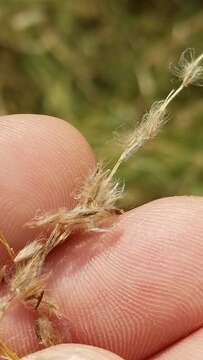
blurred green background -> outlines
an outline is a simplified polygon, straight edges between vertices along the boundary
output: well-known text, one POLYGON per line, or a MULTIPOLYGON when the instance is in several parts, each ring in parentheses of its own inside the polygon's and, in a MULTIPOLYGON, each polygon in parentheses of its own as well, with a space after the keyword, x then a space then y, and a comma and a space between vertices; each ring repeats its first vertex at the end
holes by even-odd
MULTIPOLYGON (((110 165, 120 151, 115 131, 123 133, 132 128, 143 112, 147 110, 152 102, 166 96, 170 89, 177 85, 168 70, 170 62, 176 62, 180 54, 185 48, 194 47, 198 53, 203 51, 203 0, 149 0, 143 1, 121 0, 0 0, 0 115, 15 113, 38 113, 52 115, 67 119, 85 135, 100 159, 106 159, 110 165)), ((123 201, 123 207, 129 208, 153 199, 165 196, 188 194, 203 195, 203 88, 187 88, 170 108, 171 119, 156 139, 149 143, 120 170, 119 175, 126 184, 126 195, 123 201)))

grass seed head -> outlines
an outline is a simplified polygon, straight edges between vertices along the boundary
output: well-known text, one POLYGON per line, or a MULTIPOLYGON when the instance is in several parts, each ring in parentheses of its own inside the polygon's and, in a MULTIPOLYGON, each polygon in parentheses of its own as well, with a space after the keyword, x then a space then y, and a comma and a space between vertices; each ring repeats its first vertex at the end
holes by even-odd
POLYGON ((172 73, 181 80, 185 88, 186 87, 190 85, 203 86, 203 54, 202 54, 196 58, 195 55, 195 50, 191 48, 190 48, 186 50, 181 54, 178 64, 176 66, 172 66, 172 73))
MULTIPOLYGON (((36 331, 40 342, 47 346, 54 345, 61 342, 61 338, 58 334, 52 323, 53 314, 57 314, 56 308, 43 299, 43 292, 45 288, 48 275, 42 272, 45 259, 50 252, 57 246, 67 240, 72 233, 78 230, 83 231, 97 231, 101 226, 103 220, 118 212, 116 204, 123 193, 123 189, 115 179, 115 176, 120 165, 131 156, 149 140, 155 137, 167 120, 167 115, 168 107, 184 88, 190 85, 203 85, 203 53, 195 59, 193 50, 188 50, 181 55, 178 65, 174 69, 174 73, 181 81, 180 86, 176 89, 172 89, 165 99, 154 103, 149 110, 143 117, 139 124, 128 138, 122 153, 111 170, 106 170, 100 162, 94 171, 89 175, 76 198, 78 204, 72 209, 60 209, 50 213, 43 214, 35 218, 29 225, 33 227, 37 227, 48 226, 49 236, 42 240, 35 240, 24 248, 15 256, 14 252, 4 237, 0 234, 0 242, 5 248, 11 258, 14 262, 14 270, 8 285, 8 296, 1 298, 0 309, 2 314, 4 314, 12 300, 16 298, 26 302, 35 303, 34 309, 38 312, 39 317, 36 323, 36 331)), ((18 357, 7 348, 4 344, 0 342, 0 351, 5 358, 11 360, 18 360, 18 357)))

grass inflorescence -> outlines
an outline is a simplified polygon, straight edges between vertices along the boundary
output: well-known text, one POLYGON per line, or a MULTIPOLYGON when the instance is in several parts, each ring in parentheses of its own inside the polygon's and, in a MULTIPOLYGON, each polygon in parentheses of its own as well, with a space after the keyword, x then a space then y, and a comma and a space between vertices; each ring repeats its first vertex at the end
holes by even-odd
MULTIPOLYGON (((116 175, 119 167, 140 149, 149 140, 154 138, 168 119, 168 108, 171 102, 187 87, 191 85, 203 85, 203 54, 194 58, 194 51, 190 49, 182 54, 178 64, 173 70, 180 80, 180 84, 176 89, 172 89, 165 98, 152 104, 148 112, 144 114, 139 124, 133 131, 124 143, 125 144, 120 156, 111 169, 107 169, 100 162, 86 180, 76 198, 77 200, 76 206, 72 209, 57 209, 55 212, 43 214, 33 219, 28 225, 37 228, 47 227, 51 229, 48 237, 40 237, 27 245, 16 254, 2 235, 0 238, 0 243, 4 246, 13 262, 12 267, 6 281, 7 285, 7 294, 0 300, 1 314, 2 317, 14 301, 20 301, 29 305, 38 315, 36 323, 36 333, 40 342, 46 346, 54 345, 60 341, 60 337, 56 334, 51 320, 53 315, 59 314, 56 306, 54 306, 48 301, 44 292, 49 274, 43 272, 43 267, 44 263, 49 253, 55 248, 67 240, 72 233, 79 230, 84 232, 95 231, 102 231, 104 220, 115 214, 123 212, 118 207, 117 202, 123 195, 123 186, 120 185, 116 175)), ((12 360, 17 360, 18 356, 13 353, 2 343, 0 346, 0 353, 4 358, 12 360)), ((2 280, 4 270, 2 268, 2 280)))

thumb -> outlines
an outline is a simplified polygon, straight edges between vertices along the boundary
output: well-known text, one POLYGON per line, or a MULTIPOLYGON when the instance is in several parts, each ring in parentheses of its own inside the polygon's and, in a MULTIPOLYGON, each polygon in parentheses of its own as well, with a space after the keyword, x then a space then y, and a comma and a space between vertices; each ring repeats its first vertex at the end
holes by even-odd
POLYGON ((123 360, 118 356, 108 351, 103 349, 91 346, 86 345, 72 344, 63 344, 61 345, 57 345, 41 351, 36 352, 23 358, 22 360, 77 360, 123 360))

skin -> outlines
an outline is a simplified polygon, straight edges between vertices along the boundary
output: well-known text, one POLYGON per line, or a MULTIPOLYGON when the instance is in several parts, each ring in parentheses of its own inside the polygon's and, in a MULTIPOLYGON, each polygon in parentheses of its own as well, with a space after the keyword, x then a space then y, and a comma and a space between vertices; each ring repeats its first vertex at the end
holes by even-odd
MULTIPOLYGON (((201 329, 203 322, 203 199, 199 197, 173 197, 152 202, 117 217, 108 232, 97 234, 77 234, 50 255, 46 265, 47 269, 52 271, 47 288, 47 294, 57 301, 63 316, 59 326, 64 342, 92 345, 109 350, 117 355, 95 348, 78 345, 60 345, 28 357, 27 359, 56 359, 88 360, 119 359, 118 355, 125 360, 156 359, 203 359, 203 333, 201 329)), ((65 206, 70 208, 74 206, 74 196, 84 179, 95 164, 94 154, 81 134, 66 122, 46 116, 18 115, 14 116, 1 117, 0 126, 0 142, 1 146, 0 159, 0 228, 15 250, 22 248, 25 243, 36 236, 36 232, 23 225, 35 216, 37 210, 46 211, 65 206)), ((21 304, 16 304, 6 314, 0 323, 0 338, 21 356, 39 350, 40 346, 34 330, 35 320, 33 314, 21 304)), ((2 248, 0 255, 1 266, 8 262, 8 257, 2 248)))

